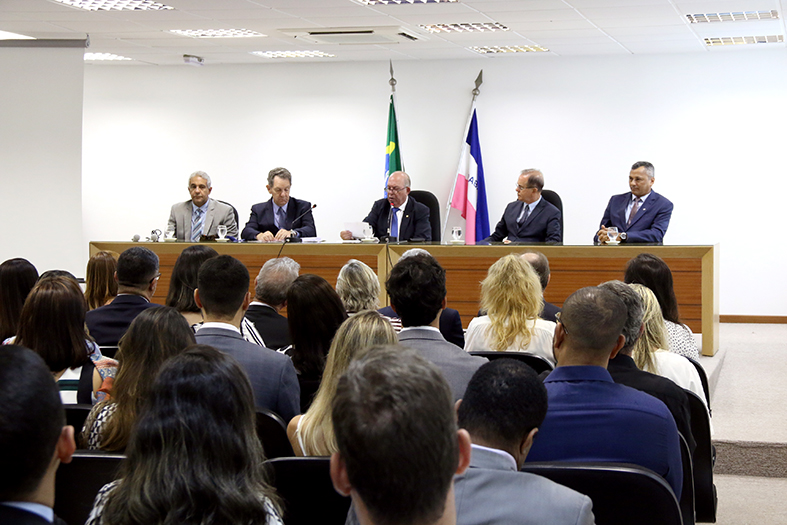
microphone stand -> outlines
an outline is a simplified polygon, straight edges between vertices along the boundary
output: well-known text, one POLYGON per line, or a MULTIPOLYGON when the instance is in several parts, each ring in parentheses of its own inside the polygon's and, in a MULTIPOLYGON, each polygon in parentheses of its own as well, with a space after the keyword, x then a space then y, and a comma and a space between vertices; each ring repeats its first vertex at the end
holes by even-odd
MULTIPOLYGON (((291 231, 290 237, 285 238, 278 253, 276 257, 278 259, 281 255, 285 244, 290 243, 301 243, 302 239, 295 236, 294 230, 291 231)), ((294 219, 291 224, 291 228, 298 221, 303 218, 306 214, 311 213, 314 208, 316 208, 317 204, 313 204, 312 206, 303 213, 294 219)))

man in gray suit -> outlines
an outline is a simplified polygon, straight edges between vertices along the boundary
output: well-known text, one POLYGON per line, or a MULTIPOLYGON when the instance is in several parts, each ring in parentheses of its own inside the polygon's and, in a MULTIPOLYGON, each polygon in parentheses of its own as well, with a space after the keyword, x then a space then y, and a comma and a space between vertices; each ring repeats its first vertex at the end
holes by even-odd
POLYGON ((470 468, 455 478, 454 486, 457 517, 457 525, 479 525, 485 523, 532 525, 546 523, 558 525, 586 525, 594 523, 591 500, 586 496, 539 476, 519 471, 523 464, 547 411, 547 394, 546 389, 533 370, 523 363, 508 359, 500 359, 483 365, 473 376, 457 409, 459 427, 468 431, 472 442, 470 468))
POLYGON ((446 292, 445 271, 432 256, 416 255, 399 261, 393 268, 386 284, 392 307, 401 320, 403 328, 398 335, 399 340, 403 345, 416 349, 421 355, 441 369, 451 387, 455 401, 461 398, 470 379, 475 371, 488 360, 483 358, 472 356, 459 347, 445 340, 439 329, 440 314, 446 304, 446 292))
POLYGON ((249 289, 250 276, 247 269, 241 262, 228 255, 222 255, 203 262, 198 274, 198 288, 195 292, 195 301, 202 311, 205 322, 195 337, 198 343, 212 346, 233 356, 245 370, 251 382, 257 407, 271 410, 287 421, 300 413, 300 389, 295 369, 289 357, 269 349, 244 341, 240 331, 240 324, 251 300, 249 289))
POLYGON ((222 225, 227 225, 227 235, 238 237, 238 228, 234 209, 229 205, 218 201, 209 197, 212 190, 212 184, 210 176, 201 170, 190 174, 188 186, 191 200, 185 202, 177 203, 172 206, 168 224, 168 231, 174 231, 178 241, 185 241, 198 242, 201 235, 217 236, 217 226, 222 225))

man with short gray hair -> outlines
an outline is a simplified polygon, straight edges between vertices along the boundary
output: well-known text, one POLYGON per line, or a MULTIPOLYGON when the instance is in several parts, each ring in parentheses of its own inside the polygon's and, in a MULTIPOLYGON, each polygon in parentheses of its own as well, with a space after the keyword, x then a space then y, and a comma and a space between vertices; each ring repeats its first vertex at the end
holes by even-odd
POLYGON ((538 275, 542 290, 542 297, 543 305, 540 317, 545 320, 557 322, 556 315, 562 310, 555 305, 546 301, 543 294, 551 278, 551 274, 547 257, 543 253, 535 251, 527 251, 520 256, 529 263, 538 275))
POLYGON ((525 243, 562 243, 561 211, 543 198, 541 193, 544 186, 544 178, 542 172, 536 169, 524 169, 518 179, 516 188, 517 200, 507 205, 502 218, 497 225, 494 232, 484 242, 525 243))
POLYGON ((280 167, 272 169, 268 174, 266 188, 271 196, 270 200, 252 206, 250 217, 242 232, 242 238, 249 241, 255 240, 264 242, 283 241, 289 238, 316 237, 316 232, 311 203, 291 197, 290 192, 292 181, 291 173, 285 168, 280 167))
POLYGON ((255 281, 255 296, 244 316, 252 322, 264 341, 266 347, 276 350, 288 347, 291 343, 287 319, 278 312, 286 306, 287 292, 294 280, 298 277, 300 266, 297 262, 288 257, 269 259, 262 267, 255 281))
POLYGON ((224 224, 227 228, 227 235, 238 237, 238 228, 234 209, 231 205, 209 198, 212 188, 211 176, 202 171, 196 171, 189 176, 188 189, 191 197, 189 201, 177 203, 172 206, 168 226, 168 231, 174 231, 177 240, 182 241, 198 242, 202 236, 217 236, 217 227, 224 224))

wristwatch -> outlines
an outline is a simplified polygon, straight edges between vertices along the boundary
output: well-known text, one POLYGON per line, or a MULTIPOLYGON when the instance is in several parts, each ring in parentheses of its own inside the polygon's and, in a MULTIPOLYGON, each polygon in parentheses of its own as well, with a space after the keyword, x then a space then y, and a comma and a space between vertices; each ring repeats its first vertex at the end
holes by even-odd
POLYGON ((627 233, 625 232, 621 232, 619 235, 620 240, 622 241, 626 241, 627 239, 627 233))

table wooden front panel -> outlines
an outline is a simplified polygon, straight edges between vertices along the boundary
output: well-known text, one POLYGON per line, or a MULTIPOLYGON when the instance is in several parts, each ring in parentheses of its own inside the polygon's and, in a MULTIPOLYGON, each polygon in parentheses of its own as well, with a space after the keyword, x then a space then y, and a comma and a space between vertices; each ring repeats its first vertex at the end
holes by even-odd
MULTIPOLYGON (((537 246, 549 258, 552 277, 545 293, 546 300, 560 306, 571 293, 584 286, 594 286, 612 279, 622 280, 627 262, 639 253, 652 253, 663 258, 672 270, 675 291, 682 319, 695 333, 703 333, 703 355, 713 355, 718 348, 718 248, 713 246, 537 246)), ((522 253, 527 248, 520 246, 475 246, 421 245, 432 253, 446 270, 449 306, 459 311, 465 327, 478 312, 481 282, 492 264, 507 253, 522 253)), ((321 244, 291 244, 284 247, 281 255, 291 257, 301 265, 301 273, 313 273, 323 277, 334 286, 340 269, 351 258, 361 260, 377 272, 382 286, 381 305, 387 304, 384 282, 390 268, 410 246, 399 245, 321 244)), ((100 250, 112 250, 118 252, 135 245, 147 246, 159 255, 162 275, 153 301, 163 304, 169 285, 169 278, 177 256, 191 243, 137 243, 91 242, 91 255, 100 250)), ((248 243, 236 244, 212 243, 213 247, 220 253, 230 254, 243 262, 249 269, 251 275, 250 292, 254 291, 254 278, 264 262, 277 256, 281 245, 248 243)))

